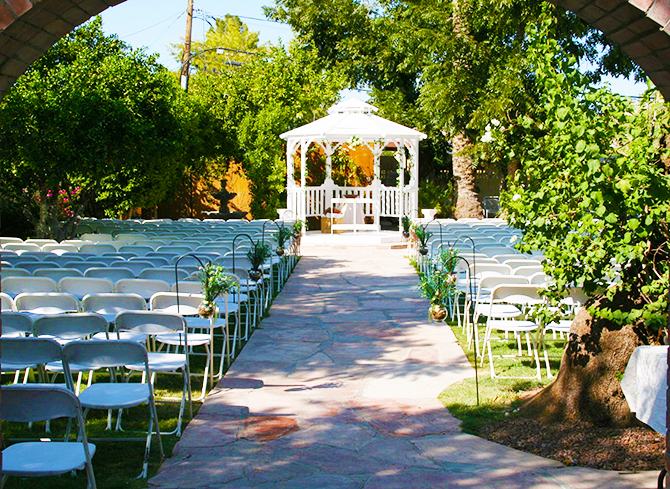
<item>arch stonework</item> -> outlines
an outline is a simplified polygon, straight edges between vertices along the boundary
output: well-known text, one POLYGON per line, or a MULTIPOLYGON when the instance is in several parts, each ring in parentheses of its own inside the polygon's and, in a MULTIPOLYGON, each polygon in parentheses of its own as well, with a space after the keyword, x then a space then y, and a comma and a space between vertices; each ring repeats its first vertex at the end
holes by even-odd
MULTIPOLYGON (((111 6, 122 3, 127 0, 0 0, 0 100, 19 76, 56 41, 77 26, 111 6)), ((637 62, 656 85, 666 99, 670 101, 670 0, 550 0, 555 4, 572 11, 605 34, 637 62)))

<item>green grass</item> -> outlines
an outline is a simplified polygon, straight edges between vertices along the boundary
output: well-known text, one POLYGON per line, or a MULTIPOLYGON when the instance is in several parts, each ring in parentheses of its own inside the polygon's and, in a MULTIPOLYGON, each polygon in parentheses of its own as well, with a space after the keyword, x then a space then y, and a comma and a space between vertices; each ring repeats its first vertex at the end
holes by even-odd
MULTIPOLYGON (((550 384, 554 379, 547 378, 541 350, 540 353, 542 379, 515 379, 491 378, 488 357, 485 358, 483 367, 478 363, 479 404, 477 404, 477 383, 474 378, 465 380, 452 385, 443 391, 439 398, 448 410, 462 422, 464 432, 477 435, 483 424, 501 419, 512 414, 520 402, 520 396, 550 384)), ((496 374, 500 376, 517 377, 530 377, 536 374, 535 363, 531 357, 498 358, 494 355, 513 355, 517 353, 516 341, 511 339, 493 342, 494 365, 496 374)), ((566 340, 554 340, 551 334, 546 337, 546 341, 552 374, 557 374, 566 340)), ((474 348, 468 348, 466 336, 457 325, 452 324, 451 328, 472 365, 474 366, 474 348)), ((485 326, 480 324, 480 337, 484 334, 485 326)))

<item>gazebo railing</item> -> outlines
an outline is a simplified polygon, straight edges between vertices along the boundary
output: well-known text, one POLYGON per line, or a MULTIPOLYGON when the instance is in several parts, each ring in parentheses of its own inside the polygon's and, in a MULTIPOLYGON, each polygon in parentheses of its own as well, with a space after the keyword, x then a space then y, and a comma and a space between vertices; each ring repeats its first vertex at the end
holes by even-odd
MULTIPOLYGON (((298 219, 323 216, 326 209, 330 208, 332 199, 339 199, 349 195, 356 195, 362 199, 374 199, 378 204, 378 217, 395 217, 399 218, 413 210, 418 209, 418 189, 405 187, 402 191, 398 188, 379 185, 373 185, 366 187, 343 187, 325 184, 317 187, 295 187, 287 189, 288 197, 287 201, 288 209, 293 211, 298 219)), ((375 206, 366 203, 363 207, 365 216, 375 216, 375 206)))

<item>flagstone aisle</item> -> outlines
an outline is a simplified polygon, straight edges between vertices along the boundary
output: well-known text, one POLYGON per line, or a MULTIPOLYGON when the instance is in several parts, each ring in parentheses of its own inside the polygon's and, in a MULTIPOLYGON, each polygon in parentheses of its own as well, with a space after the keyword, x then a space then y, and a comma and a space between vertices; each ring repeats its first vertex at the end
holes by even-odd
POLYGON ((225 377, 210 394, 195 419, 188 425, 171 458, 166 461, 148 486, 160 488, 386 489, 472 487, 503 488, 608 488, 655 487, 655 473, 629 474, 563 467, 559 463, 516 451, 461 432, 457 421, 436 398, 446 386, 475 374, 447 325, 427 322, 427 301, 420 299, 416 288, 417 276, 405 257, 405 250, 372 247, 303 248, 303 258, 271 310, 225 377))

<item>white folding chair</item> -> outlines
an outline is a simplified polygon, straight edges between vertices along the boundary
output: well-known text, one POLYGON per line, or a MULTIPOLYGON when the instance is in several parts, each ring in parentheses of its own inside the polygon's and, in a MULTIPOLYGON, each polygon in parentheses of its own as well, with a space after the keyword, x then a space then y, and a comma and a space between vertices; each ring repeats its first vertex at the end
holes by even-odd
MULTIPOLYGON (((0 365, 3 372, 15 372, 26 371, 23 382, 27 384, 28 376, 28 372, 39 368, 38 372, 40 382, 44 383, 46 379, 43 368, 46 363, 62 360, 62 354, 60 345, 52 339, 45 338, 23 337, 3 337, 0 337, 0 365)), ((15 375, 15 383, 18 379, 18 375, 15 375)))
POLYGON ((84 426, 84 420, 79 400, 74 393, 65 387, 35 384, 25 384, 2 387, 2 421, 22 422, 49 421, 53 419, 65 417, 75 419, 78 427, 78 442, 68 441, 70 424, 63 442, 22 442, 11 445, 2 451, 2 478, 3 486, 9 476, 24 477, 36 477, 57 475, 84 469, 86 471, 89 489, 97 488, 91 460, 96 450, 95 444, 88 443, 84 426))
MULTIPOLYGON (((107 321, 101 316, 91 313, 77 313, 65 315, 43 316, 36 319, 33 324, 33 331, 36 337, 46 337, 57 341, 60 345, 64 345, 72 341, 90 338, 97 334, 107 335, 107 321)), ((79 392, 82 378, 82 373, 87 369, 72 363, 69 367, 69 374, 77 374, 77 382, 75 392, 79 392)), ((61 373, 65 374, 63 366, 61 361, 47 363, 45 367, 47 372, 51 372, 55 375, 61 373)), ((89 386, 92 381, 93 375, 89 375, 89 386)))
MULTIPOLYGON (((32 335, 33 331, 32 326, 33 322, 31 317, 23 313, 15 312, 2 312, 2 338, 24 338, 32 335)), ((25 369, 23 383, 27 383, 33 364, 9 367, 5 360, 0 360, 0 370, 4 373, 14 372, 14 383, 18 383, 20 379, 20 372, 25 369)))
MULTIPOLYGON (((536 366, 536 376, 530 378, 541 379, 541 370, 538 352, 539 346, 545 347, 541 337, 537 338, 537 332, 541 336, 544 332, 536 322, 526 319, 518 319, 523 312, 517 308, 518 314, 507 310, 499 313, 495 313, 494 306, 503 304, 515 307, 519 306, 524 308, 543 303, 544 299, 540 296, 538 286, 527 284, 525 285, 498 285, 491 292, 488 304, 486 331, 484 339, 484 345, 488 355, 490 366, 491 378, 499 377, 494 370, 492 348, 493 333, 497 331, 514 334, 518 345, 518 357, 522 356, 521 334, 525 334, 529 355, 533 356, 536 366)), ((549 373, 549 365, 545 353, 546 366, 549 373)), ((482 356, 481 365, 486 357, 482 356)))
POLYGON ((198 307, 203 300, 205 296, 200 294, 182 293, 180 290, 179 294, 172 292, 161 292, 154 295, 150 300, 150 310, 182 315, 189 328, 196 331, 206 331, 206 334, 200 333, 190 333, 191 344, 195 345, 194 339, 198 337, 198 341, 203 341, 207 336, 210 346, 207 361, 209 365, 209 373, 212 384, 215 378, 220 379, 222 375, 224 363, 230 358, 230 350, 228 324, 228 318, 224 317, 224 321, 219 321, 221 314, 216 314, 211 319, 207 319, 198 317, 198 307), (214 335, 214 328, 221 328, 223 337, 218 374, 214 369, 214 357, 216 353, 214 335))
POLYGON ((176 274, 173 266, 163 268, 146 268, 139 274, 139 278, 151 280, 161 280, 171 285, 175 283, 175 277, 179 280, 184 280, 189 275, 186 271, 179 269, 176 274))
POLYGON ((2 278, 11 277, 28 277, 32 274, 27 270, 23 268, 19 267, 15 268, 7 268, 4 264, 2 267, 2 278))
MULTIPOLYGON (((148 344, 157 343, 157 347, 148 352, 149 365, 154 377, 158 373, 172 373, 180 371, 183 379, 183 388, 177 426, 174 431, 165 434, 175 434, 180 437, 185 403, 188 397, 190 414, 192 417, 192 399, 190 378, 189 349, 195 346, 204 345, 209 353, 209 337, 205 335, 196 335, 195 345, 191 343, 191 337, 183 317, 178 315, 154 311, 130 311, 119 313, 115 321, 116 326, 119 331, 146 335, 148 344), (175 350, 169 353, 170 346, 175 350), (166 351, 162 351, 166 345, 166 351)), ((126 367, 133 371, 140 371, 144 368, 140 365, 127 365, 126 367)), ((207 370, 205 370, 202 400, 206 391, 207 375, 207 370)))
POLYGON ((113 342, 93 341, 75 341, 67 344, 63 349, 64 365, 76 364, 90 370, 105 368, 110 369, 110 383, 95 382, 80 393, 79 398, 81 405, 84 409, 84 419, 90 409, 110 410, 115 409, 125 409, 143 404, 148 404, 150 413, 141 479, 147 477, 148 462, 154 425, 161 458, 164 459, 164 454, 155 402, 151 371, 149 367, 147 351, 143 344, 131 341, 122 340, 113 342), (115 382, 116 378, 115 371, 127 365, 137 365, 144 365, 145 383, 115 382))

